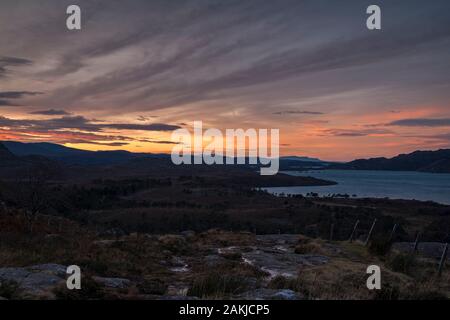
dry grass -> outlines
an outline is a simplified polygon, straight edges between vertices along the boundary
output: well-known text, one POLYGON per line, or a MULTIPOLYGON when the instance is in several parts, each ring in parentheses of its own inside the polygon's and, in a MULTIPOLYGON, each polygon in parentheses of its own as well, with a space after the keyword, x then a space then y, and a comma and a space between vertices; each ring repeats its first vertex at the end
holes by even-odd
MULTIPOLYGON (((308 299, 434 299, 450 297, 450 273, 448 265, 440 279, 436 274, 436 261, 419 257, 412 257, 394 252, 382 257, 372 255, 366 247, 359 242, 328 242, 301 236, 294 251, 303 254, 318 254, 330 257, 330 261, 324 265, 301 268, 297 277, 293 279, 278 277, 268 282, 266 273, 255 267, 242 262, 240 254, 231 251, 221 256, 226 260, 212 267, 205 264, 204 257, 218 248, 237 246, 242 250, 255 245, 256 240, 253 234, 213 230, 192 236, 188 241, 177 235, 167 235, 159 237, 136 234, 105 242, 89 229, 64 219, 53 220, 45 215, 38 218, 33 234, 28 233, 23 217, 19 215, 0 215, 0 256, 1 266, 19 267, 42 263, 78 264, 86 274, 86 291, 81 295, 64 293, 63 289, 55 292, 57 297, 63 299, 89 298, 94 299, 136 298, 165 294, 170 284, 179 283, 190 285, 189 295, 205 298, 230 298, 246 291, 262 287, 277 289, 290 289, 303 294, 308 299), (128 278, 137 285, 126 291, 109 292, 89 280, 91 275, 128 278), (382 291, 369 291, 366 286, 366 267, 371 264, 379 265, 382 270, 382 291), (170 261, 174 256, 184 258, 191 270, 185 273, 174 273, 163 263, 170 261), (338 248, 337 254, 331 248, 338 248)), ((0 295, 15 298, 14 284, 1 284, 0 295)))

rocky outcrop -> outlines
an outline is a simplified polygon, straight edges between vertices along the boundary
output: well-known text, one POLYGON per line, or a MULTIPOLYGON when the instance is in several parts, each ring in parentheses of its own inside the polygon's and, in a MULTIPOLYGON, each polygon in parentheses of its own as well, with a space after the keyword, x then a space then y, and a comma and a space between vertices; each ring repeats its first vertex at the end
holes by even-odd
MULTIPOLYGON (((67 275, 67 267, 63 265, 51 263, 47 264, 43 264, 35 265, 23 268, 0 268, 0 283, 5 283, 14 284, 18 291, 16 295, 26 299, 55 299, 54 289, 65 286, 67 275)), ((123 278, 112 278, 95 276, 91 278, 101 286, 105 288, 116 289, 124 289, 131 286, 131 281, 123 278)))
POLYGON ((123 289, 127 288, 131 285, 131 281, 127 279, 121 278, 112 278, 95 276, 91 278, 98 283, 104 286, 104 287, 118 289, 123 289))
POLYGON ((0 268, 0 282, 8 282, 17 284, 17 287, 20 292, 21 296, 27 297, 32 299, 35 298, 45 298, 50 299, 54 298, 53 289, 65 282, 64 275, 65 275, 66 267, 61 265, 53 264, 48 264, 46 265, 37 265, 25 268, 0 268))
POLYGON ((292 290, 286 289, 279 290, 271 289, 266 289, 263 288, 243 293, 238 298, 242 299, 255 300, 301 300, 305 298, 299 293, 292 290))
POLYGON ((322 265, 328 262, 329 258, 326 256, 314 254, 296 254, 294 250, 296 244, 300 241, 304 241, 304 239, 297 236, 299 235, 262 235, 257 237, 257 247, 250 251, 243 252, 242 255, 244 261, 266 272, 273 278, 277 276, 292 277, 296 277, 298 274, 299 268, 322 265))

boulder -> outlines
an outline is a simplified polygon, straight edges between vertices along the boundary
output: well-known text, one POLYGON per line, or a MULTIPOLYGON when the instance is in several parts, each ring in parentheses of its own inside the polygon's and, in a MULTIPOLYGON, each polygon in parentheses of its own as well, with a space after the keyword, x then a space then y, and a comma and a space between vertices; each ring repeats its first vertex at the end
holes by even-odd
POLYGON ((170 251, 171 252, 184 252, 187 248, 187 244, 186 240, 183 236, 179 235, 165 235, 159 237, 158 240, 164 248, 170 251))
POLYGON ((104 286, 109 288, 122 289, 127 288, 131 285, 131 281, 127 279, 121 278, 111 278, 95 276, 91 278, 98 283, 104 286))
POLYGON ((32 272, 41 272, 57 276, 63 278, 67 277, 67 267, 63 265, 51 263, 47 263, 49 264, 43 264, 31 266, 26 268, 28 270, 32 272))
POLYGON ((34 298, 41 297, 53 298, 54 296, 52 292, 53 289, 63 283, 66 269, 64 266, 55 264, 45 264, 28 267, 29 268, 0 268, 0 283, 5 281, 17 283, 18 288, 21 292, 23 296, 34 298))
POLYGON ((261 288, 253 291, 249 291, 242 294, 237 298, 252 300, 301 300, 305 298, 301 294, 289 289, 276 290, 274 289, 265 289, 261 288))

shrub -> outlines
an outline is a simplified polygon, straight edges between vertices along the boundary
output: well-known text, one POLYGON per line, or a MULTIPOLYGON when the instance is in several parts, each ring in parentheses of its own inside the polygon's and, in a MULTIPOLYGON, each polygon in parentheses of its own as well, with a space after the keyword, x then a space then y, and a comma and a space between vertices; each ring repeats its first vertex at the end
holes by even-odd
POLYGON ((81 286, 81 290, 69 290, 65 285, 57 288, 53 290, 54 293, 57 299, 66 300, 94 300, 101 299, 105 298, 105 294, 102 287, 90 277, 83 277, 82 279, 81 286))
POLYGON ((417 291, 413 291, 406 296, 405 299, 412 300, 448 300, 449 298, 444 294, 438 291, 432 290, 421 290, 417 291))
POLYGON ((290 283, 288 279, 282 276, 276 276, 275 278, 271 279, 269 283, 268 284, 268 288, 273 289, 290 289, 290 283))
POLYGON ((371 241, 370 242, 368 248, 369 253, 370 253, 377 256, 385 256, 389 251, 391 247, 391 243, 388 239, 383 237, 378 237, 380 238, 375 238, 371 241))
POLYGON ((139 291, 145 294, 162 295, 164 295, 167 289, 167 284, 162 281, 158 279, 155 279, 151 280, 144 280, 143 282, 139 283, 137 287, 138 287, 139 291))
POLYGON ((400 295, 400 291, 398 287, 397 286, 393 286, 389 284, 384 284, 381 288, 380 290, 375 290, 374 296, 374 300, 398 300, 400 295))
POLYGON ((0 297, 2 297, 11 300, 18 299, 18 285, 16 282, 12 281, 2 281, 4 282, 0 282, 0 297))
POLYGON ((306 244, 299 244, 295 247, 294 252, 297 254, 306 254, 319 253, 320 251, 320 247, 318 244, 312 243, 308 243, 306 244))
POLYGON ((162 236, 158 239, 161 244, 162 248, 178 254, 186 253, 188 249, 188 246, 184 237, 177 235, 165 235, 163 236, 162 236))
POLYGON ((242 259, 242 254, 239 252, 225 252, 220 254, 220 256, 224 258, 229 260, 233 260, 238 261, 242 259))
POLYGON ((299 235, 299 237, 297 243, 302 245, 304 244, 308 244, 311 240, 311 239, 303 235, 299 235))
POLYGON ((400 272, 406 274, 411 274, 413 269, 416 264, 416 259, 414 255, 414 254, 395 253, 397 254, 395 254, 391 255, 388 261, 388 265, 392 270, 396 272, 400 272))

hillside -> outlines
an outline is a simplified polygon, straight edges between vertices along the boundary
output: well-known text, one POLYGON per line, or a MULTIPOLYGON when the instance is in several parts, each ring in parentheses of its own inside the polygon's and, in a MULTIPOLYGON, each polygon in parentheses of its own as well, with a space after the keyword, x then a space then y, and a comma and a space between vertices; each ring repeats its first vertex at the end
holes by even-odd
POLYGON ((133 153, 121 150, 105 151, 90 151, 71 148, 52 143, 25 143, 13 141, 4 141, 3 144, 10 152, 16 156, 22 157, 27 156, 40 156, 44 157, 67 164, 76 165, 111 165, 124 163, 134 159, 141 158, 157 157, 157 155, 142 153, 133 153))
POLYGON ((0 168, 11 167, 15 167, 19 165, 20 165, 21 161, 17 161, 20 159, 13 154, 0 142, 0 168))
POLYGON ((336 169, 363 170, 383 170, 406 171, 416 171, 442 173, 450 173, 450 149, 442 149, 435 151, 416 151, 409 154, 402 154, 392 158, 383 158, 385 157, 366 159, 360 159, 342 164, 334 164, 329 168, 336 169))
MULTIPOLYGON (((91 151, 72 148, 52 143, 40 142, 42 143, 25 143, 13 141, 4 141, 3 144, 12 154, 18 157, 31 156, 39 156, 48 158, 65 164, 74 165, 115 165, 128 163, 140 159, 169 159, 171 155, 167 154, 135 153, 122 150, 104 151, 91 151)), ((321 169, 331 164, 318 159, 306 157, 289 156, 287 157, 280 157, 280 170, 298 170, 321 169)), ((256 166, 250 166, 251 169, 256 166)))
POLYGON ((16 157, 1 143, 0 144, 0 161, 11 160, 12 160, 16 157))

